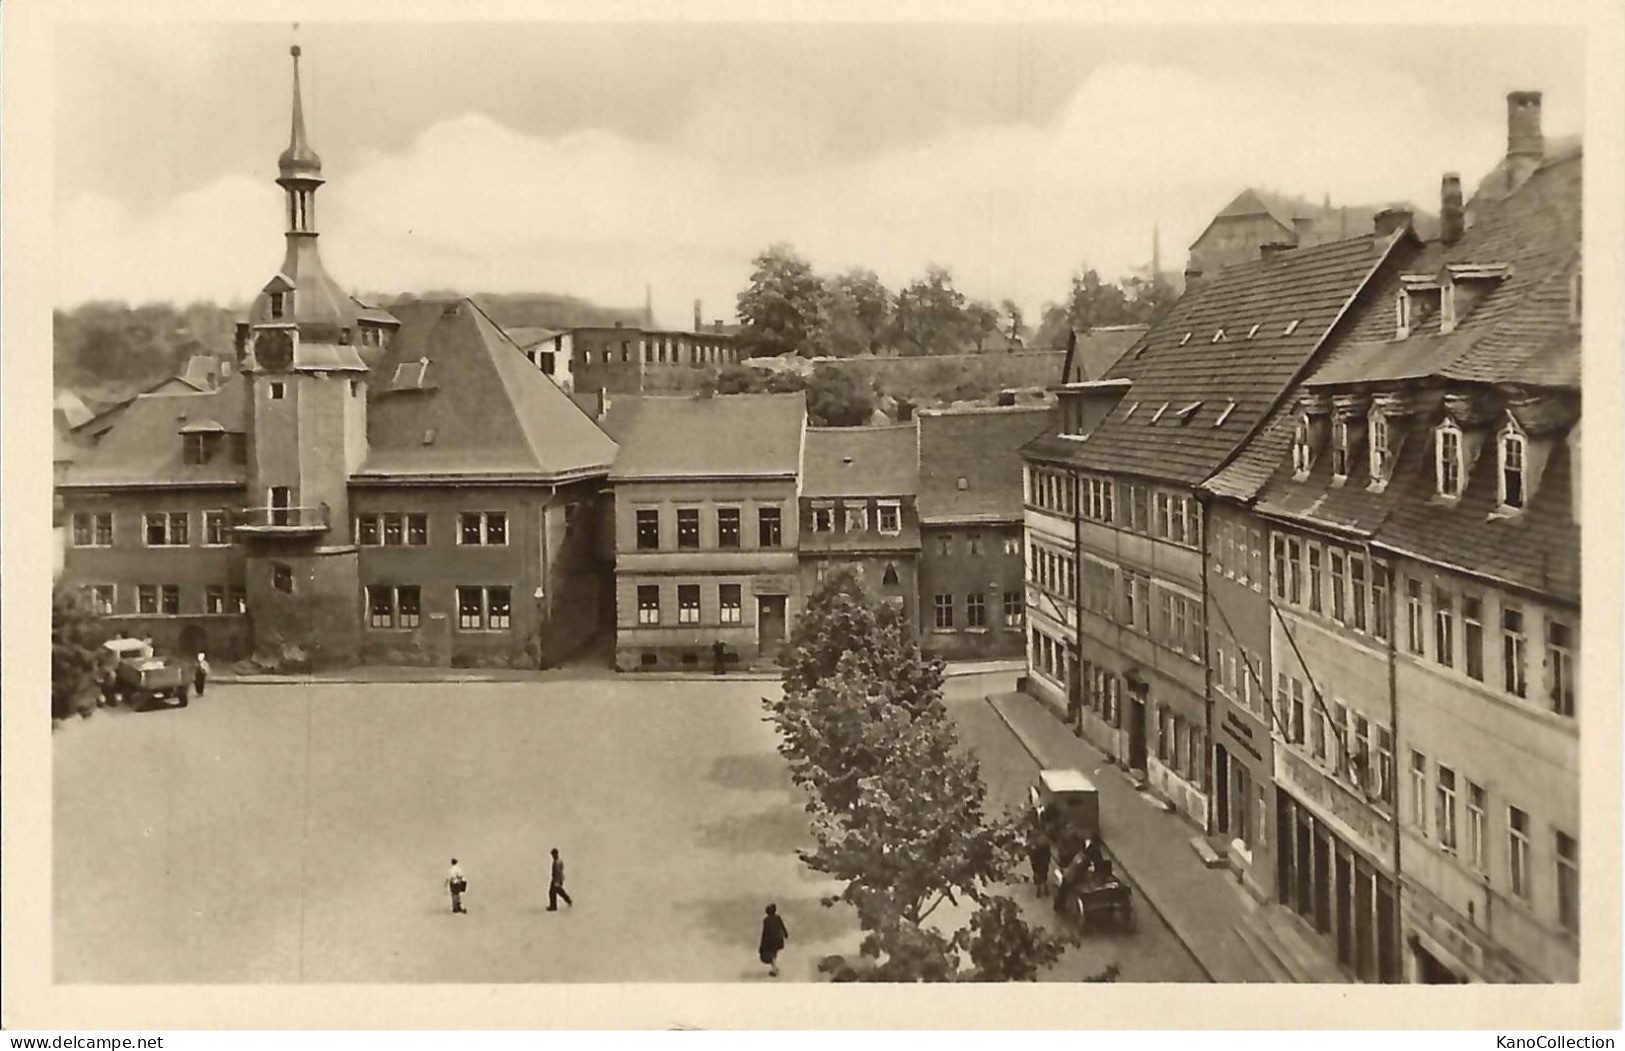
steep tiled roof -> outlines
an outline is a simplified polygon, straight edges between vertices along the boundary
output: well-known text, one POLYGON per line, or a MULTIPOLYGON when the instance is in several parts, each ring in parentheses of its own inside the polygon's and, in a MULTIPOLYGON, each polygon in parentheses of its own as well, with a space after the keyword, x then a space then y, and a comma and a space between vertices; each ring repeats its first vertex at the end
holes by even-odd
POLYGON ((243 432, 246 406, 245 382, 240 374, 230 378, 217 390, 212 392, 138 396, 123 406, 111 430, 94 446, 80 451, 65 477, 63 485, 107 487, 164 485, 168 486, 246 484, 246 466, 235 462, 227 449, 220 449, 208 463, 197 465, 184 463, 181 428, 211 420, 226 432, 243 432))
POLYGON ((811 497, 915 495, 919 486, 915 424, 878 427, 807 428, 801 495, 811 497))
POLYGON ((1078 335, 1072 379, 1096 379, 1107 373, 1139 339, 1145 335, 1148 327, 1142 324, 1098 328, 1078 335))
POLYGON ((804 394, 741 394, 704 397, 625 397, 613 399, 606 425, 622 444, 610 478, 624 480, 697 477, 792 477, 800 473, 805 410, 804 394))
MULTIPOLYGON (((615 457, 615 444, 565 392, 526 361, 501 330, 471 299, 443 302, 418 302, 396 308, 404 324, 375 370, 369 398, 369 453, 356 477, 363 479, 418 477, 467 479, 490 478, 545 478, 606 472, 615 457), (420 382, 394 383, 398 365, 414 366, 427 358, 420 382)), ((415 367, 408 379, 420 378, 415 367)))
POLYGON ((1082 441, 1051 439, 1033 445, 1036 454, 1061 458, 1087 469, 1130 473, 1190 485, 1201 483, 1257 428, 1388 253, 1396 238, 1368 236, 1283 252, 1273 257, 1228 267, 1181 300, 1163 321, 1109 371, 1106 378, 1127 378, 1133 383, 1116 408, 1082 441))
POLYGON ((1373 284, 1373 309, 1364 311, 1349 332, 1351 347, 1331 360, 1309 382, 1322 385, 1423 376, 1482 382, 1514 382, 1531 385, 1576 386, 1579 378, 1579 324, 1571 319, 1569 276, 1580 259, 1582 157, 1578 152, 1543 166, 1511 196, 1486 202, 1474 225, 1452 246, 1433 241, 1418 255, 1373 284), (1404 274, 1440 274, 1448 265, 1466 263, 1508 263, 1511 272, 1472 306, 1450 334, 1441 334, 1436 310, 1419 319, 1408 338, 1397 341, 1394 305, 1404 274))
POLYGON ((920 488, 917 508, 923 525, 967 521, 1020 521, 1023 511, 1021 448, 1051 425, 1054 410, 1047 408, 1007 408, 918 414, 920 488))

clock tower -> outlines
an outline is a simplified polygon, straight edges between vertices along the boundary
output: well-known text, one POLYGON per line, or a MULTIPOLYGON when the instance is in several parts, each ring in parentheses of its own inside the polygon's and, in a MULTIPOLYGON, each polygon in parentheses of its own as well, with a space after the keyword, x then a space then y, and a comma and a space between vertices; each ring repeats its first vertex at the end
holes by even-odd
POLYGON ((359 644, 361 607, 357 551, 351 532, 348 486, 367 453, 367 391, 370 374, 399 323, 387 312, 358 303, 327 274, 318 253, 315 197, 324 180, 321 160, 308 143, 301 100, 298 45, 293 47, 292 129, 289 144, 279 157, 277 182, 285 196, 286 240, 283 264, 254 300, 247 321, 239 324, 239 349, 248 403, 248 504, 233 516, 234 533, 245 548, 249 606, 254 612, 255 650, 277 656, 296 646, 318 664, 353 661, 359 644))

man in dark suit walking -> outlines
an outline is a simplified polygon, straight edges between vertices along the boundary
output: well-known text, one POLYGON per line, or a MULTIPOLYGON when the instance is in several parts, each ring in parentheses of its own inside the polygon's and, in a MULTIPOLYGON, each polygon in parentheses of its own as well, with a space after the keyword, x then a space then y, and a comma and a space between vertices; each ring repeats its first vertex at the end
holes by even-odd
POLYGON ((551 863, 548 911, 557 911, 558 901, 561 897, 566 904, 573 908, 573 901, 564 888, 565 873, 564 866, 558 848, 551 848, 551 863))

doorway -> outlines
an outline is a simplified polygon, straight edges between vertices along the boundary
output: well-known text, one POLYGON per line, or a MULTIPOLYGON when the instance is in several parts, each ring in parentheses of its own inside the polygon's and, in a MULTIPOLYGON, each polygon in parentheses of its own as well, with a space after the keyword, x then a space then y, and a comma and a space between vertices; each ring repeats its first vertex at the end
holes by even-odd
POLYGON ((758 606, 757 621, 757 639, 759 653, 764 656, 773 655, 785 639, 786 603, 786 595, 763 595, 757 597, 758 606))
POLYGON ((291 492, 289 486, 272 486, 269 490, 269 507, 270 511, 269 520, 270 524, 279 526, 289 524, 290 519, 289 510, 291 503, 291 492))
POLYGON ((1129 728, 1129 766, 1131 770, 1143 773, 1147 766, 1146 707, 1144 699, 1136 694, 1131 694, 1129 728))
POLYGON ((1215 816, 1218 833, 1228 835, 1232 827, 1230 811, 1230 779, 1227 749, 1221 744, 1215 744, 1214 749, 1213 781, 1216 792, 1215 816))

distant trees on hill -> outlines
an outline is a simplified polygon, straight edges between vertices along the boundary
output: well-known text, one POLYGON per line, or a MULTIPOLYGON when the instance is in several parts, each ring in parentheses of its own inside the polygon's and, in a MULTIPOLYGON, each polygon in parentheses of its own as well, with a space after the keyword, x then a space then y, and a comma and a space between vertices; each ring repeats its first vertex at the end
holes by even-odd
POLYGON ((755 257, 749 285, 738 294, 739 336, 745 356, 848 356, 887 352, 916 356, 1065 346, 1068 328, 1086 331, 1098 327, 1149 322, 1166 312, 1178 295, 1166 277, 1136 274, 1115 283, 1103 282, 1095 270, 1083 266, 1073 277, 1066 302, 1046 305, 1036 336, 1027 329, 1021 308, 1008 298, 998 305, 966 296, 956 288, 950 269, 932 264, 925 274, 892 293, 871 269, 858 268, 823 277, 788 244, 775 244, 755 257))

